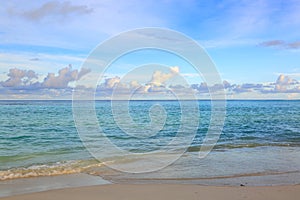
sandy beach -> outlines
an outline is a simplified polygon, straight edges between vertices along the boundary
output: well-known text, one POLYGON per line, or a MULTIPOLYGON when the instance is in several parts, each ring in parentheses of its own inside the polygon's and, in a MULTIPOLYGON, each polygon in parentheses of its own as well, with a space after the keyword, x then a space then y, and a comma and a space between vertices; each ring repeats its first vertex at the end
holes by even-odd
POLYGON ((39 199, 48 200, 81 200, 83 199, 88 200, 105 199, 109 200, 122 199, 128 199, 133 200, 138 199, 151 200, 153 199, 158 200, 162 199, 167 200, 186 199, 190 200, 199 199, 212 199, 216 200, 220 199, 225 200, 238 200, 242 199, 255 200, 265 200, 269 199, 276 200, 276 199, 280 200, 284 199, 289 200, 294 200, 299 199, 300 193, 300 185, 280 186, 261 186, 257 187, 229 186, 207 186, 195 185, 165 184, 113 184, 109 185, 93 186, 75 188, 61 189, 35 193, 1 198, 3 200, 41 200, 39 199))

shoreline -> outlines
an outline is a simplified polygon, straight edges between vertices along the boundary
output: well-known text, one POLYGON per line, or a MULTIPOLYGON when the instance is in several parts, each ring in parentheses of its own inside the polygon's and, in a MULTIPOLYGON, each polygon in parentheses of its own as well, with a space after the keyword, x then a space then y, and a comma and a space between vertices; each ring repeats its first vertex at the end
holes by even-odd
POLYGON ((14 179, 10 180, 0 181, 0 199, 13 199, 22 196, 26 197, 27 195, 31 196, 36 194, 37 195, 41 193, 52 193, 53 191, 60 190, 67 191, 62 195, 67 195, 69 189, 92 187, 94 186, 101 187, 104 185, 121 185, 125 187, 129 186, 148 185, 152 185, 154 190, 158 186, 166 185, 167 187, 172 186, 181 185, 189 188, 200 187, 211 190, 211 188, 227 188, 226 191, 232 188, 284 188, 297 187, 300 192, 300 182, 299 184, 300 172, 290 173, 267 175, 260 175, 258 174, 250 176, 214 178, 159 178, 161 179, 153 178, 144 178, 138 177, 126 178, 121 175, 108 175, 100 176, 99 174, 92 175, 84 173, 78 173, 62 175, 48 176, 14 179), (287 182, 283 181, 285 180, 290 180, 287 182))
POLYGON ((48 200, 52 199, 59 200, 61 199, 66 200, 77 200, 81 199, 92 200, 105 199, 109 200, 118 199, 132 199, 130 200, 141 199, 158 200, 162 199, 166 200, 187 199, 212 199, 219 200, 217 199, 227 200, 244 199, 242 198, 253 200, 278 199, 284 199, 295 200, 299 198, 300 194, 300 185, 276 186, 249 186, 245 187, 237 186, 207 186, 191 184, 106 184, 108 185, 103 185, 69 188, 59 189, 33 193, 0 198, 2 200, 38 200, 43 199, 48 200))
POLYGON ((0 181, 0 198, 26 194, 40 192, 49 191, 57 189, 61 189, 81 187, 90 186, 96 185, 111 184, 111 182, 105 180, 99 176, 94 176, 82 173, 71 174, 51 176, 23 178, 0 181))

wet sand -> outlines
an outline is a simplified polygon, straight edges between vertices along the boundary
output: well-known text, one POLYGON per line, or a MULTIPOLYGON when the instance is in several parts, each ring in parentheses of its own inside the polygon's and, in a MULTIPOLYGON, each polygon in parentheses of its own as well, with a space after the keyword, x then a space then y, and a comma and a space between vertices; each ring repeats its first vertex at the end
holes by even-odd
POLYGON ((298 200, 300 195, 300 185, 276 186, 206 186, 186 184, 109 184, 107 185, 90 186, 86 187, 69 188, 19 195, 1 198, 1 200, 64 200, 97 200, 102 199, 106 200, 125 199, 136 200, 134 199, 155 200, 177 200, 188 199, 193 200, 206 199, 238 200, 242 199, 253 200, 266 200, 270 199, 274 200, 278 199, 279 200, 285 199, 290 200, 298 200))

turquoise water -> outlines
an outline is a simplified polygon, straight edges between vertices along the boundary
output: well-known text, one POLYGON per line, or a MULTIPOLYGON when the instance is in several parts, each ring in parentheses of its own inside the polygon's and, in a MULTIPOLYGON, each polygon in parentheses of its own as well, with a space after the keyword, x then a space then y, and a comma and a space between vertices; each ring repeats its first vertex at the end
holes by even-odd
MULTIPOLYGON (((220 139, 208 157, 204 159, 198 159, 196 155, 200 148, 207 131, 211 114, 211 106, 210 101, 198 101, 200 112, 199 118, 200 122, 196 136, 184 156, 172 165, 150 176, 134 175, 135 178, 164 178, 168 179, 177 178, 206 178, 240 176, 259 174, 299 173, 300 169, 300 101, 277 101, 227 101, 225 124, 220 139)), ((95 167, 100 168, 102 164, 94 160, 81 141, 77 133, 72 114, 72 101, 7 101, 1 100, 0 107, 0 180, 36 176, 55 175, 82 172, 97 173, 92 171, 95 167)), ((181 112, 179 101, 130 101, 129 109, 132 120, 142 127, 151 121, 148 113, 150 108, 155 105, 162 105, 166 112, 166 122, 162 130, 155 135, 148 138, 138 138, 124 133, 115 122, 112 114, 110 101, 96 101, 96 110, 99 123, 103 131, 110 141, 119 147, 134 153, 150 152, 158 149, 170 142, 180 127, 181 112)), ((117 158, 112 155, 106 155, 113 160, 117 158)))

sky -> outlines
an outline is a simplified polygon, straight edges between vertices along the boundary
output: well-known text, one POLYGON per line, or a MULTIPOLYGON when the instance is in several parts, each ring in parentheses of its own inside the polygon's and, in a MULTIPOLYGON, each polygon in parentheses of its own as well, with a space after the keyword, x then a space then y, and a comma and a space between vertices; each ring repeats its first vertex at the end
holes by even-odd
MULTIPOLYGON (((15 0, 1 2, 0 13, 0 99, 72 99, 72 92, 80 78, 88 77, 91 72, 90 68, 84 68, 84 63, 93 50, 105 41, 125 31, 139 28, 150 27, 167 28, 181 33, 192 39, 205 49, 220 75, 223 84, 208 85, 194 68, 181 58, 165 52, 147 50, 126 55, 115 61, 101 78, 95 90, 97 98, 109 99, 116 87, 119 92, 134 94, 147 98, 152 96, 164 98, 170 98, 169 94, 173 92, 183 94, 193 92, 200 98, 209 98, 211 93, 217 93, 221 90, 225 90, 227 99, 300 99, 300 0, 213 0, 209 1, 203 0, 163 0, 159 1, 149 0, 141 1, 137 0, 119 1, 104 0, 96 1, 29 1, 25 3, 15 0), (143 64, 142 70, 134 70, 143 64), (177 77, 182 77, 185 81, 179 81, 177 77), (133 70, 134 74, 125 75, 133 70)), ((80 89, 84 91, 90 89, 87 85, 80 89)))

